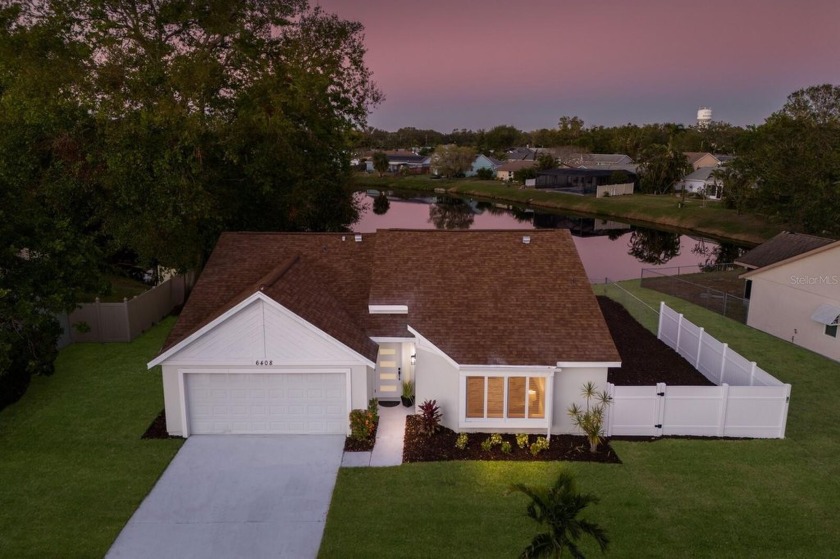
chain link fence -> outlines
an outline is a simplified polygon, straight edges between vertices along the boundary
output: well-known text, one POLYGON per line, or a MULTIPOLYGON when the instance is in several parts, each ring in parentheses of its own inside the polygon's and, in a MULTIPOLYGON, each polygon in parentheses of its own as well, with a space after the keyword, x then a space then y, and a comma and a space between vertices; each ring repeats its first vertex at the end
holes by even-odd
POLYGON ((742 323, 746 323, 749 304, 749 300, 732 293, 735 292, 743 293, 743 280, 739 280, 738 275, 744 271, 729 265, 720 265, 720 268, 705 272, 697 272, 697 269, 683 268, 686 272, 694 272, 683 275, 680 268, 663 270, 647 268, 643 269, 641 275, 641 287, 658 291, 687 301, 742 323))

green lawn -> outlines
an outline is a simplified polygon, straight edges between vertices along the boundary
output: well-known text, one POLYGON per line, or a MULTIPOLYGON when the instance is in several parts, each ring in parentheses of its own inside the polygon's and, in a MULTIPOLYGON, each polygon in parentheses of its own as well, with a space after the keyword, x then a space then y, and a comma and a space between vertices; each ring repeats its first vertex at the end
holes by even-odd
MULTIPOLYGON (((561 466, 575 471, 581 490, 598 494, 603 499, 587 515, 608 529, 612 542, 608 557, 824 557, 836 555, 840 542, 836 513, 840 499, 840 366, 812 353, 685 302, 628 283, 630 289, 654 306, 661 299, 780 379, 793 385, 786 440, 662 440, 650 443, 619 441, 611 443, 624 463, 620 465, 572 463, 521 464, 492 462, 412 464, 391 468, 344 469, 340 471, 320 553, 322 557, 513 557, 525 546, 537 528, 524 517, 526 499, 521 495, 504 495, 507 485, 517 482, 548 484, 561 466)), ((600 556, 596 548, 590 547, 593 556, 600 556)))
POLYGON ((526 204, 536 208, 598 215, 641 225, 652 224, 659 228, 695 231, 715 238, 751 244, 759 244, 781 231, 784 227, 755 214, 738 214, 719 203, 688 199, 683 207, 678 206, 678 198, 671 195, 640 195, 608 197, 600 199, 532 189, 522 189, 493 180, 463 179, 443 179, 433 180, 427 175, 399 177, 358 174, 354 177, 354 187, 360 189, 403 189, 429 191, 443 189, 452 194, 501 201, 514 204, 526 204))
POLYGON ((36 377, 22 400, 0 412, 0 557, 74 557, 90 558, 103 556, 134 511, 149 491, 182 444, 181 440, 141 440, 140 436, 164 406, 159 370, 147 371, 145 364, 159 349, 174 320, 168 319, 130 344, 75 344, 61 351, 54 375, 48 378, 36 377))

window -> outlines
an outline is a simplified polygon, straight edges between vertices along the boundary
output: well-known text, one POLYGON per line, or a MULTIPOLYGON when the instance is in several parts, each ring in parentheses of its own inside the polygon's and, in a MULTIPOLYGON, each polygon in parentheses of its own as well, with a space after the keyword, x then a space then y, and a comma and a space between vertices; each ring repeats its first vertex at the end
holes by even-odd
POLYGON ((495 376, 466 376, 465 406, 467 419, 546 419, 546 378, 535 376, 512 376, 499 375, 495 376))
POLYGON ((838 325, 836 322, 833 324, 825 325, 825 334, 832 337, 837 338, 838 325))

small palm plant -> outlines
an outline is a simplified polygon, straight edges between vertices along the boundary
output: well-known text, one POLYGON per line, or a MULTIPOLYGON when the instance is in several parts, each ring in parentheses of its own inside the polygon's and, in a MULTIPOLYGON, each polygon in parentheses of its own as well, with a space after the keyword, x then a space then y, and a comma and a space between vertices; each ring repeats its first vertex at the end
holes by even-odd
POLYGON ((585 400, 585 407, 581 407, 574 403, 568 408, 568 414, 572 419, 573 424, 581 429, 585 434, 590 445, 590 452, 595 453, 602 440, 606 408, 612 401, 612 397, 605 391, 597 391, 595 384, 590 381, 583 385, 581 392, 585 400))
POLYGON ((545 558, 552 557, 559 558, 564 550, 568 549, 572 556, 576 558, 584 557, 577 543, 582 535, 587 535, 595 540, 602 552, 606 552, 609 542, 605 530, 595 523, 578 518, 578 514, 590 504, 598 503, 599 499, 591 494, 582 494, 577 491, 573 476, 568 472, 562 470, 553 487, 530 487, 523 484, 511 485, 509 492, 521 492, 531 499, 527 507, 527 515, 541 525, 546 525, 549 531, 536 535, 520 555, 520 559, 545 558))

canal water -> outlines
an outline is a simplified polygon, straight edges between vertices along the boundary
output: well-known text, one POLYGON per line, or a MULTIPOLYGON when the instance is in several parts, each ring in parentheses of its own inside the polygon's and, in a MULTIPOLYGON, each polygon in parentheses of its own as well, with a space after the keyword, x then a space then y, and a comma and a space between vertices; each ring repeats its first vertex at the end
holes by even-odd
POLYGON ((597 283, 639 278, 643 268, 652 268, 671 275, 679 266, 681 273, 730 262, 743 252, 743 247, 713 241, 702 237, 631 225, 606 219, 565 215, 531 210, 520 207, 445 196, 427 196, 370 191, 355 193, 362 208, 360 219, 352 228, 354 232, 363 233, 389 228, 422 229, 507 229, 522 230, 566 228, 570 230, 590 281, 597 283))

